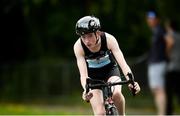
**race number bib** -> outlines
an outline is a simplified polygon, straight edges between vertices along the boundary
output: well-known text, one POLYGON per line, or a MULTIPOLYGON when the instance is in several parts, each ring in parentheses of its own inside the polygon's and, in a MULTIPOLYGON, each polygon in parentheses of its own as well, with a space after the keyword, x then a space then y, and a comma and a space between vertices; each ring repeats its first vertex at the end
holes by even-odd
POLYGON ((111 62, 108 54, 100 58, 96 59, 88 59, 86 60, 88 64, 88 67, 91 68, 100 68, 110 63, 111 62))

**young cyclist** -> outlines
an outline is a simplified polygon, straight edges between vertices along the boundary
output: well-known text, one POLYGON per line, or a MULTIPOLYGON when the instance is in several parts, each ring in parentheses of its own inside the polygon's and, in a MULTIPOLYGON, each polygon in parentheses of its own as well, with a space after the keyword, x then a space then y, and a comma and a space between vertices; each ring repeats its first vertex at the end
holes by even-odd
MULTIPOLYGON (((80 38, 75 42, 74 47, 74 51, 77 61, 78 68, 79 68, 81 84, 84 90, 82 97, 85 100, 89 100, 91 104, 93 111, 95 115, 105 115, 105 109, 103 103, 103 95, 101 90, 99 88, 91 90, 87 95, 85 91, 86 79, 87 78, 89 78, 102 80, 110 82, 120 81, 121 80, 120 76, 120 72, 118 68, 118 64, 121 67, 122 71, 128 81, 129 77, 127 76, 128 72, 132 74, 130 67, 128 66, 120 49, 117 41, 114 36, 108 33, 100 31, 101 25, 100 27, 100 22, 98 18, 93 16, 85 16, 78 20, 76 24, 76 34, 80 36, 80 38)), ((122 93, 121 92, 121 85, 116 85, 113 94, 113 100, 117 108, 120 115, 125 115, 125 99, 122 93)), ((131 89, 129 90, 135 89, 135 94, 136 94, 140 91, 140 87, 138 83, 136 81, 134 84, 134 87, 131 83, 127 86, 131 89)))

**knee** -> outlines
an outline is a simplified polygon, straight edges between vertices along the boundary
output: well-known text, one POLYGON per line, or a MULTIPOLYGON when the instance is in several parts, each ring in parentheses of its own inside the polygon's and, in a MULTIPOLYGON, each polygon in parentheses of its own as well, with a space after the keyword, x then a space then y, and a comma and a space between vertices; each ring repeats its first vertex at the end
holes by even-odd
POLYGON ((122 93, 120 92, 116 92, 114 93, 113 94, 113 100, 118 100, 122 102, 125 102, 125 99, 122 93))

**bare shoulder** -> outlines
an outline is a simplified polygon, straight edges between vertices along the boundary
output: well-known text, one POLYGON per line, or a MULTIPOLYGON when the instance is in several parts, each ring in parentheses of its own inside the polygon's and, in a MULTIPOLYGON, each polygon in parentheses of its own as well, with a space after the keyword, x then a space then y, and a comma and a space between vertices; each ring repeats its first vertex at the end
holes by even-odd
POLYGON ((79 54, 83 54, 83 49, 82 48, 80 39, 78 39, 75 43, 73 48, 74 50, 75 55, 79 54))
POLYGON ((116 38, 112 35, 108 33, 105 33, 107 40, 107 44, 108 48, 112 48, 112 47, 117 45, 118 44, 116 38))
POLYGON ((114 39, 116 38, 112 35, 106 32, 105 31, 106 38, 111 39, 109 40, 114 39))
POLYGON ((80 39, 78 39, 74 44, 74 49, 77 49, 80 44, 80 39))

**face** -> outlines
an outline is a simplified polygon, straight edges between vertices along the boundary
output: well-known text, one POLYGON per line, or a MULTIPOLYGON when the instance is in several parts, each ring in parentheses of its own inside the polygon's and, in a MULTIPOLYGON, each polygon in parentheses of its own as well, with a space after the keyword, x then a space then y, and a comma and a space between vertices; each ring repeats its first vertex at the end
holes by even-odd
POLYGON ((147 22, 148 26, 152 28, 155 27, 158 23, 158 19, 156 18, 148 18, 147 16, 147 22))
MULTIPOLYGON (((85 34, 81 36, 81 38, 84 44, 89 48, 93 48, 96 44, 96 39, 97 41, 95 34, 94 33, 87 33, 89 34, 85 34)), ((97 37, 98 35, 98 33, 96 33, 97 37)))

